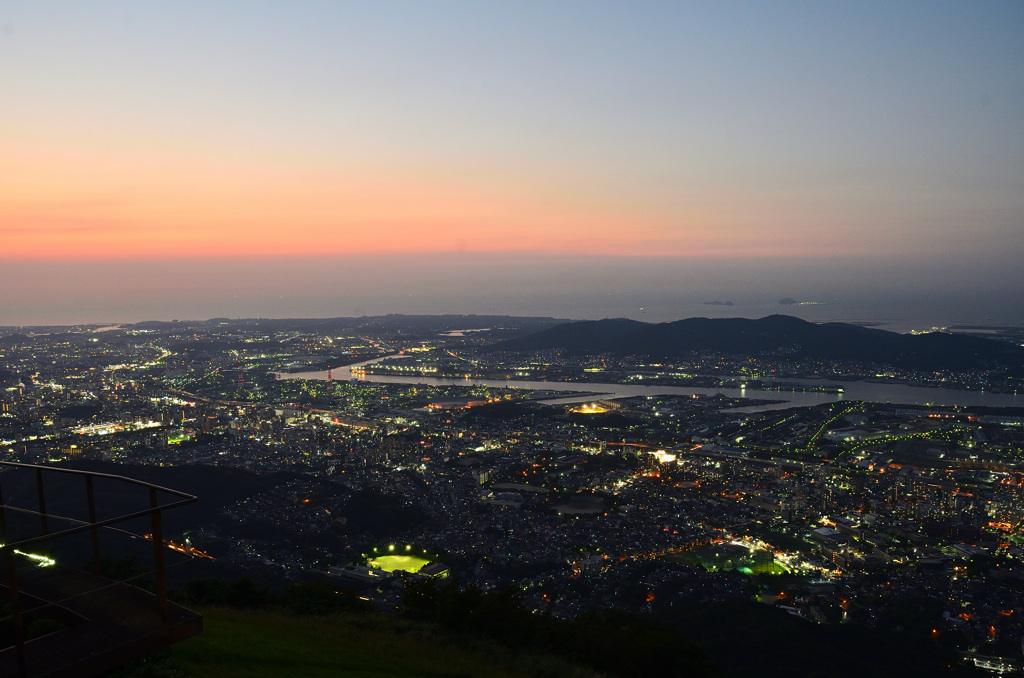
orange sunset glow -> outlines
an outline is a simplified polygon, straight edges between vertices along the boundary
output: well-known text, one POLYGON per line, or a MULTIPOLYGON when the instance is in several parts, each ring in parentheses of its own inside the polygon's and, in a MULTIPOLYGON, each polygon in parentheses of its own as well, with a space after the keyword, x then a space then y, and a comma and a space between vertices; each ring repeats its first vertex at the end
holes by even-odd
POLYGON ((103 315, 105 319, 287 314, 491 311, 672 319, 682 314, 727 313, 760 316, 777 310, 780 298, 822 303, 788 310, 828 318, 863 319, 859 304, 869 298, 914 311, 952 296, 977 322, 992 323, 1008 308, 1024 308, 1020 121, 1024 118, 1020 13, 1012 4, 984 9, 828 6, 811 13, 785 5, 625 3, 399 3, 401 11, 354 3, 178 5, 55 3, 45 0, 0 8, 0 325, 103 315))
POLYGON ((321 255, 325 254, 441 252, 535 252, 598 255, 724 255, 824 254, 835 250, 795 228, 783 237, 769 229, 748 229, 764 205, 716 205, 712 199, 643 209, 597 195, 593 201, 577 194, 553 197, 526 183, 497 186, 496 182, 429 172, 330 170, 302 167, 292 169, 226 162, 194 156, 135 156, 111 152, 34 154, 26 150, 6 156, 0 181, 0 229, 5 235, 4 259, 58 259, 321 255))

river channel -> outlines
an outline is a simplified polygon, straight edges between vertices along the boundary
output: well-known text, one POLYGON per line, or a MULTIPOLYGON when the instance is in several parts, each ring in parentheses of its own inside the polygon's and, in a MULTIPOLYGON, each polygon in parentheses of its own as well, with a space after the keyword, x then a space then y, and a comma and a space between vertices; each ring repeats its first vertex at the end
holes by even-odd
MULTIPOLYGON (((977 390, 963 390, 853 381, 828 380, 827 384, 838 384, 844 387, 844 393, 825 393, 818 391, 781 391, 745 388, 690 388, 670 386, 584 382, 557 382, 522 380, 434 378, 416 375, 404 376, 353 374, 352 368, 372 364, 382 359, 377 359, 332 369, 332 377, 339 382, 354 380, 362 382, 467 386, 481 385, 491 387, 564 392, 565 396, 544 400, 551 405, 607 399, 660 395, 711 395, 718 394, 741 399, 783 401, 738 408, 734 411, 760 411, 800 406, 808 406, 838 401, 855 400, 908 405, 1017 407, 1024 407, 1024 394, 989 393, 977 390), (591 394, 572 397, 571 393, 591 394)), ((279 379, 327 379, 328 371, 276 373, 279 379)), ((827 382, 811 379, 785 379, 786 384, 800 383, 812 388, 827 382)))

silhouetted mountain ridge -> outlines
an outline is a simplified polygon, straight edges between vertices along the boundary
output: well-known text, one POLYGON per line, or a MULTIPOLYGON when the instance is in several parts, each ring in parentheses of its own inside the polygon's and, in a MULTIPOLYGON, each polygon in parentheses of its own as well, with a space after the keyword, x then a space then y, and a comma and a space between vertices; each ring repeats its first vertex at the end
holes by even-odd
POLYGON ((791 316, 773 315, 758 319, 732 318, 721 319, 693 318, 657 324, 621 319, 574 322, 494 345, 492 350, 521 351, 557 349, 572 354, 646 355, 653 359, 672 360, 698 352, 757 356, 786 354, 796 358, 882 363, 900 367, 929 370, 1019 366, 1024 363, 1024 349, 1005 342, 960 334, 940 333, 909 335, 842 323, 815 324, 791 316))

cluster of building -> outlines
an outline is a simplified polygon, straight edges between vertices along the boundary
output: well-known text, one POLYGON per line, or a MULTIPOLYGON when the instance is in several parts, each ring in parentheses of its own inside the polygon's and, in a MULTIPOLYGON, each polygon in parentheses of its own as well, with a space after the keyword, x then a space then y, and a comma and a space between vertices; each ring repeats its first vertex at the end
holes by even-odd
MULTIPOLYGON (((235 567, 263 568, 287 577, 327 576, 364 585, 366 596, 386 607, 398 602, 403 573, 358 574, 372 545, 399 539, 438 556, 435 570, 485 588, 516 586, 529 607, 561 616, 609 605, 647 614, 694 602, 755 598, 817 623, 855 623, 950 638, 974 655, 1020 657, 1024 628, 1024 420, 1020 413, 838 401, 814 407, 762 410, 723 396, 649 396, 552 406, 517 388, 440 382, 425 384, 323 379, 277 379, 274 372, 326 368, 420 348, 385 370, 424 365, 422 357, 442 349, 451 360, 481 370, 509 370, 502 357, 475 351, 482 335, 328 334, 209 324, 0 336, 0 459, 50 464, 93 458, 125 464, 233 467, 264 478, 249 493, 222 503, 207 524, 193 526, 190 542, 235 567)), ((727 369, 696 362, 649 374, 655 380, 678 372, 720 380, 727 369)), ((553 356, 537 355, 513 374, 534 378, 559 374, 553 356)), ((638 369, 601 358, 570 366, 574 370, 638 369)))

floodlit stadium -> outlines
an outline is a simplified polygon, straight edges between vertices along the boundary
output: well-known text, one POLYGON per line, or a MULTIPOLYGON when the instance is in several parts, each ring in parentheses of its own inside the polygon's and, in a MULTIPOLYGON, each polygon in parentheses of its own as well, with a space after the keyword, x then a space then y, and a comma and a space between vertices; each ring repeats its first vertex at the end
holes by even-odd
POLYGON ((410 573, 417 573, 420 569, 433 562, 437 559, 423 549, 414 547, 410 545, 398 546, 391 544, 386 547, 375 547, 372 553, 367 554, 367 566, 376 569, 391 573, 399 571, 404 571, 410 573))
POLYGON ((405 571, 411 573, 416 573, 423 567, 429 564, 430 560, 414 555, 387 555, 368 560, 368 565, 373 568, 382 570, 389 573, 397 571, 405 571))

